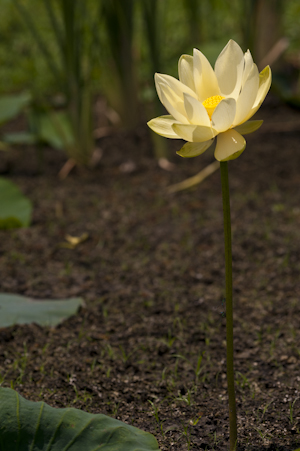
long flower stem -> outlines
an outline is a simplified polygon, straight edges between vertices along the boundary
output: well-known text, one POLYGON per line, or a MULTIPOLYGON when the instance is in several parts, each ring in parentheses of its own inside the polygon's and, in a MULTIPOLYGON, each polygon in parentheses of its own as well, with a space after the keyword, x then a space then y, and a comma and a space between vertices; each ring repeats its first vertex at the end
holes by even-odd
POLYGON ((233 350, 233 315, 232 292, 232 260, 231 237, 230 195, 229 193, 228 170, 228 162, 221 162, 220 165, 222 190, 224 221, 225 260, 226 282, 226 331, 227 353, 227 381, 229 401, 229 414, 230 436, 230 451, 234 451, 236 449, 237 441, 237 429, 236 406, 235 396, 234 377, 233 350))

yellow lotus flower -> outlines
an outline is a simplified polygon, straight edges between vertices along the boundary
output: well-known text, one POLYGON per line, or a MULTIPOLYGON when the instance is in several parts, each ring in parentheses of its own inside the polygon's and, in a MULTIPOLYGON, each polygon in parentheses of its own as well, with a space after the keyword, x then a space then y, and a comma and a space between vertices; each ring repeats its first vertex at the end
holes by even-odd
POLYGON ((259 128, 263 121, 257 120, 249 121, 261 105, 271 85, 271 71, 268 65, 260 74, 253 60, 249 50, 244 55, 238 44, 231 39, 217 58, 214 71, 206 57, 199 50, 195 49, 193 55, 182 55, 178 63, 179 81, 172 76, 161 74, 155 74, 155 81, 157 93, 162 103, 170 114, 152 119, 148 122, 148 126, 156 133, 168 138, 181 139, 188 141, 177 153, 183 157, 192 157, 200 155, 211 146, 217 136, 217 138, 214 157, 219 161, 228 161, 236 158, 245 150, 246 142, 243 135, 253 132, 259 128))

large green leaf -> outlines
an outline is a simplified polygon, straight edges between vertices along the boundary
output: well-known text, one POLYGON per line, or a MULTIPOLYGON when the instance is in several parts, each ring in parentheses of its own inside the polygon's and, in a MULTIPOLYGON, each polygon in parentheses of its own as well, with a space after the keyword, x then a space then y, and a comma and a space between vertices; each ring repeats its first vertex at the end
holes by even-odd
POLYGON ((83 298, 73 298, 61 300, 35 300, 31 298, 19 295, 12 294, 0 293, 0 327, 7 327, 16 324, 25 324, 36 323, 43 326, 47 325, 51 326, 55 326, 65 319, 76 313, 79 307, 83 302, 83 298))
POLYGON ((0 178, 0 228, 4 229, 16 227, 29 226, 31 219, 32 205, 30 200, 25 196, 22 193, 16 185, 10 181, 4 178, 0 178))
POLYGON ((12 119, 21 113, 24 107, 30 103, 31 99, 31 95, 27 92, 25 92, 15 95, 6 95, 0 97, 0 125, 12 119))
POLYGON ((72 408, 57 409, 49 406, 43 402, 34 402, 26 400, 15 391, 8 388, 0 388, 0 451, 7 451, 109 451, 159 451, 156 439, 150 434, 117 420, 101 414, 92 414, 72 408))

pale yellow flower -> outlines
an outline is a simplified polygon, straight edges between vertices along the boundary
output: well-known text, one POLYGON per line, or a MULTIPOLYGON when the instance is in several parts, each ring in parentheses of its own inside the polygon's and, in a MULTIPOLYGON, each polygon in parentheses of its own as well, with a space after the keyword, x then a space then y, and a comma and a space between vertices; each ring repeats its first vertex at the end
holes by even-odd
POLYGON ((201 154, 210 147, 216 137, 215 158, 219 161, 226 161, 237 158, 245 149, 246 143, 243 135, 253 132, 259 128, 263 121, 259 120, 248 121, 254 115, 261 105, 269 90, 271 83, 271 71, 268 65, 260 74, 249 50, 244 54, 236 41, 230 40, 218 57, 213 70, 207 59, 199 50, 195 49, 193 55, 182 55, 178 63, 179 81, 172 76, 161 74, 155 74, 155 83, 158 96, 170 115, 160 116, 149 121, 148 125, 154 132, 167 138, 182 139, 188 142, 177 153, 183 157, 193 157, 201 154))

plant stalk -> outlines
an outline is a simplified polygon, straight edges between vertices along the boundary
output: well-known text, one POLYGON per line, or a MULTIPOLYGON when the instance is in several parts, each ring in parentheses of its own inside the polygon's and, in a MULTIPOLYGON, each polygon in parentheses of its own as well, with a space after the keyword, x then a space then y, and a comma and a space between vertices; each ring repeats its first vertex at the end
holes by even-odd
POLYGON ((234 377, 233 334, 233 314, 232 291, 232 257, 231 232, 230 198, 228 176, 228 162, 220 162, 223 206, 224 222, 225 261, 226 281, 226 332, 227 354, 227 382, 229 402, 229 416, 230 438, 230 451, 234 451, 236 449, 237 441, 237 426, 236 407, 235 394, 234 377))

